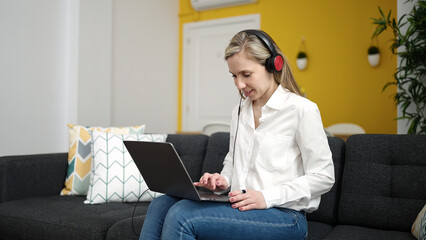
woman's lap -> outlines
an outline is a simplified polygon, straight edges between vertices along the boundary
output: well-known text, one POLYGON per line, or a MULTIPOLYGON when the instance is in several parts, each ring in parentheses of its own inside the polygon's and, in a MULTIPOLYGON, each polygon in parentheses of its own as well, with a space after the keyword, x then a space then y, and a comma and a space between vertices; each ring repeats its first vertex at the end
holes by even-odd
MULTIPOLYGON (((266 239, 303 239, 307 231, 307 226, 305 214, 293 210, 272 208, 263 210, 258 210, 240 211, 231 207, 229 203, 207 202, 200 202, 189 200, 181 200, 167 196, 160 199, 156 200, 152 210, 157 214, 156 219, 164 222, 162 234, 162 239, 266 239), (164 217, 159 216, 166 213, 164 217)), ((147 221, 151 221, 154 217, 147 217, 144 224, 144 229, 147 221)))
POLYGON ((157 198, 153 200, 149 206, 148 210, 147 215, 144 222, 140 237, 141 240, 147 239, 151 240, 160 239, 161 237, 161 231, 163 227, 163 223, 168 212, 170 208, 177 202, 182 199, 172 197, 165 195, 157 198))

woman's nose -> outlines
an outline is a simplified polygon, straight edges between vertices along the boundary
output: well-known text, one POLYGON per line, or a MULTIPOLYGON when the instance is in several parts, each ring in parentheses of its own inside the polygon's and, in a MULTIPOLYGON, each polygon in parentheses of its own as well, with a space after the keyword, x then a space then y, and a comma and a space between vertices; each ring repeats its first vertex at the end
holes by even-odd
POLYGON ((245 85, 243 81, 241 81, 237 76, 234 80, 234 83, 236 87, 240 90, 244 89, 245 87, 245 85))

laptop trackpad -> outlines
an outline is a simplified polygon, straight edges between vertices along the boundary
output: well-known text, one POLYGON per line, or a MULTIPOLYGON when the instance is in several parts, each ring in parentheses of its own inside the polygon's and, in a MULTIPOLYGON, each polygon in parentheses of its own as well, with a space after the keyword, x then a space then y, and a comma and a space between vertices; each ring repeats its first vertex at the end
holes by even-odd
POLYGON ((206 201, 214 201, 225 202, 229 202, 229 197, 225 195, 220 195, 209 192, 202 191, 198 191, 198 192, 200 196, 201 200, 206 201))

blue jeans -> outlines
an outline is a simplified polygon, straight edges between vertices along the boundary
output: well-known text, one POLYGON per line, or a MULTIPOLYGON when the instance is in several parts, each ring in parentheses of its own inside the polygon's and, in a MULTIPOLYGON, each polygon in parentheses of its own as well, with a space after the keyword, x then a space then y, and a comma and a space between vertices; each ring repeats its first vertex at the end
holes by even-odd
POLYGON ((189 239, 252 239, 307 239, 307 222, 305 213, 289 209, 276 208, 272 208, 264 210, 258 210, 240 211, 231 207, 230 203, 208 202, 199 202, 164 195, 153 200, 149 207, 140 236, 140 240, 145 240, 164 239, 168 240, 189 239))

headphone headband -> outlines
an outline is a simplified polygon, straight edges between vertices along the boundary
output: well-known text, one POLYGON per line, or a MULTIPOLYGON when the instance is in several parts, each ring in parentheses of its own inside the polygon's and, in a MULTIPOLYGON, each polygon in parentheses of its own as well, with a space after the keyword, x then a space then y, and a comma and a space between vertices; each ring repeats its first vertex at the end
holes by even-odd
POLYGON ((256 36, 261 40, 265 47, 269 50, 271 54, 277 54, 276 50, 269 36, 268 36, 261 31, 252 29, 248 29, 243 31, 244 32, 255 35, 256 36))
POLYGON ((271 55, 272 56, 267 59, 266 60, 265 65, 266 69, 270 72, 279 72, 282 70, 283 66, 283 57, 279 54, 277 52, 272 40, 267 34, 260 30, 251 29, 247 29, 247 30, 240 31, 243 32, 251 34, 257 36, 258 40, 259 38, 263 44, 269 51, 271 55))

